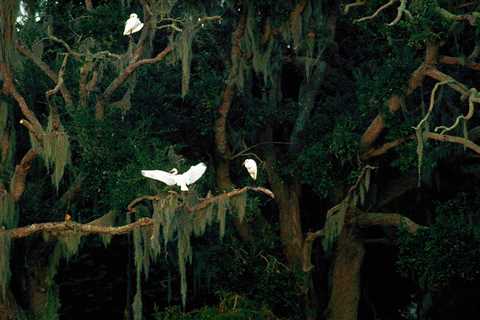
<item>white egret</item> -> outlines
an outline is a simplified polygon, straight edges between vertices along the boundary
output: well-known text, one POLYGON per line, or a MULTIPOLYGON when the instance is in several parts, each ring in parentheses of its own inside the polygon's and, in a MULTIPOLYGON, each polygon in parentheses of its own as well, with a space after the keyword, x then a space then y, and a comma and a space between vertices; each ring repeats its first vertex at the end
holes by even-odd
POLYGON ((243 162, 243 166, 245 167, 252 178, 254 180, 256 180, 257 176, 257 164, 255 160, 251 159, 247 159, 243 162))
POLYGON ((130 35, 139 31, 143 28, 144 24, 140 21, 137 15, 138 14, 132 13, 127 21, 126 21, 124 30, 123 35, 130 35))
POLYGON ((178 169, 174 168, 169 172, 164 171, 160 170, 142 170, 141 174, 146 177, 160 181, 170 186, 176 185, 180 186, 182 191, 188 191, 187 185, 191 185, 201 178, 205 172, 207 168, 205 163, 201 162, 194 166, 191 166, 189 170, 182 174, 178 174, 178 169))

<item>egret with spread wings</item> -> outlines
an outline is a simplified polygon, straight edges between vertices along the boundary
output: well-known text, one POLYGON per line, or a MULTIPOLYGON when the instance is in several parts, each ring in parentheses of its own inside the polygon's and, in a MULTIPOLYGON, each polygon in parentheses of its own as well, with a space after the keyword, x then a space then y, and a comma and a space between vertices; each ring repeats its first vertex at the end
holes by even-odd
POLYGON ((144 176, 156 180, 160 181, 170 186, 176 185, 180 186, 182 191, 189 191, 187 186, 193 184, 203 176, 207 168, 205 163, 201 162, 194 166, 191 166, 189 170, 182 174, 178 174, 178 169, 174 168, 169 172, 164 171, 160 170, 142 170, 141 173, 144 176))

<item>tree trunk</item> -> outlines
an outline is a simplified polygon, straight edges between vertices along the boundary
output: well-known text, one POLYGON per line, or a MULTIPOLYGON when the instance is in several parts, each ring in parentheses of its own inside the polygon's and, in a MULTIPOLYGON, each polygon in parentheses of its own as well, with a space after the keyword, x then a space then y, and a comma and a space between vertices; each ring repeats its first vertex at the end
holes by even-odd
POLYGON ((358 307, 361 294, 361 268, 365 253, 365 249, 363 243, 352 234, 352 230, 348 227, 344 227, 344 229, 337 240, 336 253, 333 265, 332 282, 331 293, 326 316, 327 320, 357 320, 358 316, 358 307))

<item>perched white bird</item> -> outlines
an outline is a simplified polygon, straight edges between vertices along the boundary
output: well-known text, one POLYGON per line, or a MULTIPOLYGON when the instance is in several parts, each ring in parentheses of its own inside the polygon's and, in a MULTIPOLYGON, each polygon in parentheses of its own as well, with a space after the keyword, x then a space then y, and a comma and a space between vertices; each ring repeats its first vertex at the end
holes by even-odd
POLYGON ((175 185, 180 186, 182 191, 188 191, 187 185, 191 185, 203 176, 207 168, 205 163, 201 162, 194 166, 191 166, 189 170, 182 174, 178 174, 178 170, 175 168, 168 172, 160 170, 142 170, 141 174, 146 177, 160 181, 170 186, 175 185))
POLYGON ((253 179, 254 180, 256 180, 257 176, 257 165, 255 160, 251 159, 246 159, 243 163, 243 165, 247 170, 250 175, 253 179))
POLYGON ((123 34, 126 35, 130 35, 139 31, 143 28, 144 24, 140 21, 137 15, 138 14, 132 13, 129 18, 126 22, 124 32, 123 34))

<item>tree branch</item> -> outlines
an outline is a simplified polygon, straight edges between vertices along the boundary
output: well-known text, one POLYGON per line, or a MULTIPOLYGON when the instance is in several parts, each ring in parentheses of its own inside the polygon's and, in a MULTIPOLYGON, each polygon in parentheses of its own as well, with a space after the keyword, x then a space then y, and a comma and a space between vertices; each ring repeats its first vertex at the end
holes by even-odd
MULTIPOLYGON (((407 96, 413 93, 416 89, 422 85, 424 78, 431 66, 436 64, 438 53, 438 45, 431 43, 427 43, 424 62, 411 74, 405 95, 407 96)), ((368 150, 370 147, 377 139, 383 131, 385 127, 384 115, 380 112, 374 119, 362 135, 360 146, 361 150, 368 150)), ((388 108, 391 113, 394 113, 400 110, 403 100, 399 95, 393 95, 387 100, 388 108)))
POLYGON ((18 104, 22 113, 32 125, 32 129, 35 133, 40 140, 44 131, 44 130, 34 113, 31 111, 24 98, 17 90, 15 86, 13 81, 13 77, 9 68, 6 63, 0 63, 0 73, 3 77, 3 92, 7 95, 11 96, 18 104))
POLYGON ((477 63, 469 61, 469 59, 465 60, 460 58, 448 56, 442 56, 439 58, 439 62, 443 64, 452 65, 460 65, 471 69, 476 71, 480 71, 480 63, 477 63))
MULTIPOLYGON (((251 187, 247 186, 240 189, 236 189, 232 191, 221 194, 216 196, 210 197, 204 199, 193 207, 186 207, 189 212, 193 212, 204 209, 213 203, 218 202, 219 199, 225 198, 229 198, 237 196, 248 191, 252 191, 262 193, 270 197, 271 199, 275 197, 272 191, 268 189, 261 187, 251 187)), ((147 196, 142 196, 135 199, 126 207, 129 212, 135 212, 134 207, 140 203, 144 201, 153 201, 162 199, 162 195, 145 195, 147 196)))
POLYGON ((105 105, 109 103, 112 95, 128 78, 131 74, 137 70, 140 66, 148 64, 154 64, 159 62, 164 59, 166 55, 172 51, 172 47, 168 46, 160 52, 153 58, 143 59, 136 62, 130 64, 115 78, 105 90, 97 99, 96 106, 96 119, 100 120, 103 119, 105 110, 105 105))
POLYGON ((426 132, 422 134, 426 138, 433 140, 444 142, 449 142, 463 145, 464 146, 469 149, 470 149, 478 154, 480 154, 480 146, 476 144, 470 140, 462 137, 448 135, 435 133, 431 132, 426 132))
POLYGON ((64 84, 64 73, 65 69, 68 59, 68 54, 66 54, 63 61, 58 74, 58 80, 56 86, 52 89, 47 91, 46 94, 47 99, 52 95, 56 94, 63 86, 64 84))
POLYGON ((387 226, 398 227, 404 227, 410 233, 415 234, 418 230, 427 228, 417 224, 410 219, 400 214, 396 213, 362 213, 357 215, 351 220, 351 224, 355 225, 361 228, 366 228, 376 226, 389 227, 387 226))
POLYGON ((14 174, 11 180, 10 187, 10 193, 15 202, 19 201, 25 189, 26 177, 31 167, 31 164, 38 154, 38 150, 32 148, 24 155, 20 163, 16 166, 14 174))
POLYGON ((314 267, 314 266, 311 262, 312 249, 314 241, 319 237, 322 237, 324 234, 323 230, 318 230, 318 231, 311 233, 313 232, 308 232, 303 244, 303 250, 302 269, 304 273, 310 272, 314 267))
POLYGON ((96 234, 113 235, 119 235, 128 233, 139 227, 148 227, 154 224, 152 218, 141 218, 138 220, 126 225, 115 227, 95 225, 96 224, 82 224, 70 221, 58 222, 53 222, 34 224, 28 226, 5 230, 0 230, 0 234, 5 233, 13 239, 22 238, 30 236, 39 233, 44 232, 65 233, 78 232, 84 235, 96 234))
MULTIPOLYGON (((42 61, 40 57, 38 57, 30 50, 19 42, 16 42, 16 50, 29 59, 47 75, 53 82, 57 84, 59 83, 59 79, 57 75, 46 63, 42 61)), ((72 105, 72 98, 70 93, 63 82, 62 83, 59 88, 64 100, 66 105, 72 105)))
POLYGON ((402 144, 408 140, 409 139, 414 138, 414 135, 410 135, 410 136, 402 138, 400 138, 390 142, 388 142, 377 148, 373 148, 362 154, 361 153, 360 159, 363 160, 368 160, 368 159, 382 155, 386 153, 390 150, 402 144))

